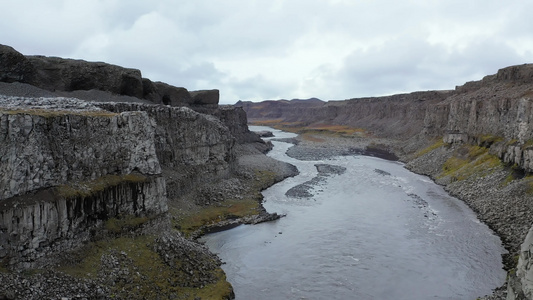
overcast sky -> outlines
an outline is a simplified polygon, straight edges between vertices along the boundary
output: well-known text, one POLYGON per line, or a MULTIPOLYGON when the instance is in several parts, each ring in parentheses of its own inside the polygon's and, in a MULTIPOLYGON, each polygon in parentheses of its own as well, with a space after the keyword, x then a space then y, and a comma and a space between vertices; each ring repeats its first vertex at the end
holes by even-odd
POLYGON ((316 97, 325 100, 338 100, 359 97, 384 95, 422 90, 451 89, 468 81, 477 80, 507 66, 532 62, 533 50, 533 1, 525 0, 321 0, 33 0, 0 0, 0 44, 10 45, 23 54, 55 56, 106 62, 141 70, 144 77, 193 90, 220 89, 221 103, 234 103, 238 100, 292 99, 316 97))

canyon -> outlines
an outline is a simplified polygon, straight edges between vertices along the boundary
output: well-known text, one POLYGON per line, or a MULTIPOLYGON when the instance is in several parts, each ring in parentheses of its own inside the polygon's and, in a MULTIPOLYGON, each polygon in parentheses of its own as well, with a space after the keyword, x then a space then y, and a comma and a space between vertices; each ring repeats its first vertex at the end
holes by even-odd
POLYGON ((271 125, 300 133, 300 143, 319 148, 325 147, 320 141, 335 141, 340 153, 395 153, 411 171, 430 176, 451 194, 465 201, 501 238, 508 252, 504 259, 508 274, 507 286, 496 292, 492 299, 533 299, 533 231, 532 227, 533 167, 533 65, 510 66, 484 78, 446 91, 424 91, 405 94, 325 102, 318 99, 266 101, 258 103, 240 101, 234 106, 218 105, 219 90, 192 91, 143 78, 140 71, 99 62, 39 56, 25 56, 9 46, 0 45, 0 281, 0 299, 82 298, 91 299, 129 298, 192 299, 233 299, 233 292, 220 267, 222 261, 193 239, 206 232, 242 223, 256 223, 281 217, 266 212, 261 204, 261 190, 297 172, 292 166, 265 156, 271 145, 249 130, 247 123, 271 125))
POLYGON ((240 108, 218 105, 219 90, 191 91, 142 78, 140 71, 107 64, 40 56, 25 56, 8 46, 0 46, 0 279, 0 299, 109 299, 113 298, 152 299, 232 299, 233 291, 220 268, 221 260, 192 238, 225 220, 233 224, 262 222, 280 217, 262 209, 260 190, 297 172, 291 166, 266 157, 263 153, 272 147, 248 130, 245 112, 240 108))
POLYGON ((297 132, 303 137, 300 142, 320 150, 322 140, 329 144, 346 143, 344 153, 353 152, 355 147, 392 152, 398 156, 410 170, 429 176, 453 195, 463 200, 477 213, 479 218, 500 236, 509 253, 504 256, 504 262, 508 271, 507 285, 500 290, 496 299, 533 299, 532 286, 531 233, 533 209, 531 203, 533 199, 532 188, 533 130, 532 112, 533 94, 533 65, 527 64, 503 68, 493 75, 489 75, 478 81, 468 82, 452 90, 436 91, 425 91, 379 97, 358 98, 339 101, 322 101, 318 99, 265 101, 257 103, 242 101, 235 104, 245 110, 252 124, 273 126, 279 129, 297 132))

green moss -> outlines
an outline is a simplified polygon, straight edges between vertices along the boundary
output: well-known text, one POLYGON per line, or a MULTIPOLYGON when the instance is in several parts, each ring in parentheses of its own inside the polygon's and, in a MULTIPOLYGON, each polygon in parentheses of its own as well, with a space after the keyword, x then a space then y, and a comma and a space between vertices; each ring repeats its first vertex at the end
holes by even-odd
POLYGON ((531 148, 533 147, 533 139, 529 139, 531 140, 527 140, 522 146, 522 149, 526 149, 531 148))
POLYGON ((122 183, 129 182, 144 182, 148 179, 146 177, 138 174, 128 174, 126 175, 106 175, 98 178, 94 180, 90 181, 71 183, 59 186, 55 189, 58 195, 64 198, 70 198, 87 197, 95 194, 102 191, 107 188, 112 186, 116 186, 122 183))
POLYGON ((441 137, 435 143, 415 153, 415 157, 417 158, 422 156, 438 148, 442 147, 446 145, 441 137))
POLYGON ((206 206, 181 217, 180 219, 176 220, 174 224, 176 228, 179 228, 181 232, 188 236, 205 225, 212 225, 224 220, 253 215, 257 215, 259 211, 260 202, 255 199, 245 199, 241 200, 229 200, 217 205, 206 206))
POLYGON ((500 136, 488 135, 483 135, 479 137, 479 144, 481 145, 485 145, 489 146, 494 143, 503 141, 504 139, 504 138, 500 136))
POLYGON ((224 272, 220 269, 215 273, 218 279, 215 283, 206 285, 203 289, 188 288, 184 289, 186 294, 190 294, 189 299, 194 300, 199 298, 202 299, 229 299, 233 291, 232 285, 227 282, 224 272))
POLYGON ((523 169, 521 169, 516 163, 506 169, 510 172, 509 173, 499 186, 504 187, 508 185, 515 180, 523 178, 525 174, 523 169))
POLYGON ((488 153, 488 149, 483 147, 475 146, 463 146, 463 148, 455 152, 454 156, 451 157, 444 163, 442 172, 439 177, 444 177, 449 176, 455 180, 464 180, 472 176, 485 176, 493 172, 493 169, 502 165, 501 160, 496 156, 488 153), (466 152, 466 155, 461 153, 466 152))
POLYGON ((507 147, 508 146, 509 146, 518 144, 518 140, 516 139, 512 139, 510 140, 505 143, 507 147))
POLYGON ((149 217, 136 217, 132 215, 128 215, 122 218, 111 218, 106 221, 104 226, 109 232, 117 234, 123 232, 132 230, 138 228, 142 225, 149 221, 149 217))
POLYGON ((276 175, 274 172, 265 170, 256 170, 254 176, 246 185, 246 190, 242 192, 242 197, 238 198, 228 199, 220 203, 198 208, 190 211, 178 213, 172 210, 169 212, 174 215, 173 222, 174 227, 180 230, 185 236, 189 236, 205 225, 213 225, 221 221, 249 216, 258 215, 260 211, 262 198, 261 191, 266 188, 272 185, 276 182, 276 175))
POLYGON ((161 298, 188 299, 192 300, 198 297, 205 299, 225 299, 232 291, 231 285, 227 282, 223 272, 219 267, 211 271, 212 277, 216 279, 214 283, 209 284, 204 287, 190 287, 194 277, 199 275, 183 269, 181 260, 172 261, 170 265, 166 263, 154 249, 154 236, 138 236, 136 237, 124 237, 92 243, 86 246, 78 253, 79 261, 66 265, 59 266, 58 270, 75 277, 95 279, 108 272, 102 262, 105 256, 113 255, 120 263, 121 273, 127 275, 119 275, 111 287, 112 297, 123 299, 157 299, 161 298))

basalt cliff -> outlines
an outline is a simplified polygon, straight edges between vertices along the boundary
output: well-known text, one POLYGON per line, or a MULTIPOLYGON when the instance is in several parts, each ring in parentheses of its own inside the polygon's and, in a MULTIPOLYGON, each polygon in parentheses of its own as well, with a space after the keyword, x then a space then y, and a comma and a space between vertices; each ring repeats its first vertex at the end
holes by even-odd
POLYGON ((233 291, 220 267, 220 260, 192 238, 214 226, 241 223, 255 223, 280 217, 266 213, 261 205, 260 190, 296 172, 291 166, 270 159, 262 153, 271 147, 248 129, 246 115, 242 108, 218 105, 219 92, 215 90, 189 92, 185 89, 142 78, 140 71, 107 64, 40 56, 25 56, 10 47, 0 45, 0 283, 0 299, 232 299, 233 291))
POLYGON ((500 236, 509 253, 503 257, 508 273, 507 285, 494 296, 499 299, 533 299, 533 176, 533 65, 526 64, 503 68, 493 75, 486 76, 480 81, 469 82, 452 90, 418 92, 380 97, 350 99, 342 101, 294 100, 265 101, 257 103, 239 101, 236 106, 243 107, 252 123, 277 126, 302 133, 304 137, 316 133, 328 134, 365 142, 368 148, 380 149, 393 152, 406 162, 406 167, 416 172, 428 175, 454 195, 463 200, 500 236))

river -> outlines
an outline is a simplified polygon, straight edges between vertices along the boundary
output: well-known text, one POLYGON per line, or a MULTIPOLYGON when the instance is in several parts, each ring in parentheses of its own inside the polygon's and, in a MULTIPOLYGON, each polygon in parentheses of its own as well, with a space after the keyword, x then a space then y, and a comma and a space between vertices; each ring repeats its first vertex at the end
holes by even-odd
MULTIPOLYGON (((502 285, 505 279, 501 256, 504 250, 499 239, 462 201, 450 196, 439 186, 426 177, 415 174, 404 168, 402 163, 364 156, 343 156, 321 161, 302 161, 288 157, 285 153, 291 144, 274 141, 274 148, 268 155, 295 165, 301 174, 285 180, 264 191, 264 206, 269 211, 288 215, 277 221, 255 225, 244 225, 225 231, 206 235, 202 239, 212 251, 218 254, 225 263, 223 267, 229 282, 233 285, 237 300, 254 299, 410 299, 475 299, 502 285), (346 169, 342 174, 328 174, 320 178, 310 191, 312 197, 288 197, 285 192, 297 185, 308 182, 317 176, 316 164, 326 164, 346 169)), ((292 137, 293 134, 270 129, 278 137, 292 137)))

